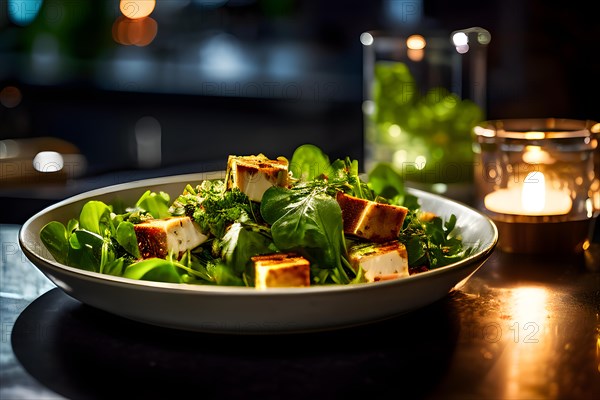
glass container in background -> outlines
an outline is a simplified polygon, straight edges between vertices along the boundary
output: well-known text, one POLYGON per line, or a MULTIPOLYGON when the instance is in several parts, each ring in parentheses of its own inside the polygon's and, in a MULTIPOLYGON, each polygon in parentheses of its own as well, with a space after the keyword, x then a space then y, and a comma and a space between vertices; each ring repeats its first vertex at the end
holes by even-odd
POLYGON ((378 162, 390 163, 405 179, 410 186, 441 194, 466 202, 473 199, 473 166, 472 131, 475 125, 486 118, 486 85, 487 47, 491 40, 491 35, 485 28, 473 27, 452 32, 434 33, 395 34, 379 31, 362 32, 360 39, 363 47, 364 99, 363 103, 365 172, 369 172, 378 162))
POLYGON ((600 210, 600 157, 599 150, 600 124, 590 120, 548 119, 510 119, 485 121, 475 127, 475 161, 476 206, 495 222, 499 231, 499 248, 506 252, 536 254, 575 254, 583 252, 590 244, 596 219, 600 210))

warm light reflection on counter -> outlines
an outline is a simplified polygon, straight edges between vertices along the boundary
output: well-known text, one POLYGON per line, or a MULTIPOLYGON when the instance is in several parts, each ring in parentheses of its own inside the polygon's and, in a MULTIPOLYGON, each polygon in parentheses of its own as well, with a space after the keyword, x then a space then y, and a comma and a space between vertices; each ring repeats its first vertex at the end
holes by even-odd
MULTIPOLYGON (((545 288, 525 286, 512 289, 507 311, 511 314, 511 324, 508 329, 514 344, 510 346, 511 351, 507 356, 507 378, 504 398, 533 398, 539 396, 539 388, 544 382, 551 381, 553 372, 546 369, 548 358, 552 355, 551 349, 552 345, 550 336, 545 333, 549 315, 547 307, 548 293, 545 288)), ((553 387, 548 387, 547 398, 557 397, 553 387)))

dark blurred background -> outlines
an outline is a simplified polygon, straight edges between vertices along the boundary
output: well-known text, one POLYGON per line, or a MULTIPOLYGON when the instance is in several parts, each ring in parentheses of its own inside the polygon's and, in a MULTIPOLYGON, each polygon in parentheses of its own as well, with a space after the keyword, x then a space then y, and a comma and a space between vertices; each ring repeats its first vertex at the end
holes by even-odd
MULTIPOLYGON (((537 0, 450 1, 382 0, 376 1, 340 0, 143 0, 139 1, 97 0, 0 0, 0 207, 0 222, 20 223, 45 206, 76 193, 94 188, 136 179, 182 173, 223 169, 228 154, 290 155, 295 147, 305 142, 319 145, 332 157, 350 156, 362 161, 362 65, 361 32, 373 29, 390 29, 408 32, 422 29, 451 30, 479 26, 491 31, 492 39, 488 47, 487 118, 548 117, 600 119, 600 25, 595 8, 578 1, 556 2, 537 0), (41 150, 55 150, 66 155, 60 173, 41 172, 32 167, 32 158, 41 150), (140 16, 149 5, 154 7, 146 18, 132 20, 126 16, 140 16)), ((38 161, 53 166, 53 161, 38 161)))

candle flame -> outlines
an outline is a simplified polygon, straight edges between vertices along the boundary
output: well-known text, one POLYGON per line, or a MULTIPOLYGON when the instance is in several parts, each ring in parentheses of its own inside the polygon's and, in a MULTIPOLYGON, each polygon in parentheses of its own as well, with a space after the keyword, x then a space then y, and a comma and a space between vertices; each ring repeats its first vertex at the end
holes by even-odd
POLYGON ((530 164, 552 164, 556 161, 547 151, 542 149, 542 147, 538 146, 526 146, 525 152, 522 157, 523 161, 530 164))
POLYGON ((535 213, 542 211, 545 206, 546 189, 545 186, 545 177, 543 173, 538 171, 534 171, 529 173, 525 178, 521 197, 521 203, 524 210, 535 213))

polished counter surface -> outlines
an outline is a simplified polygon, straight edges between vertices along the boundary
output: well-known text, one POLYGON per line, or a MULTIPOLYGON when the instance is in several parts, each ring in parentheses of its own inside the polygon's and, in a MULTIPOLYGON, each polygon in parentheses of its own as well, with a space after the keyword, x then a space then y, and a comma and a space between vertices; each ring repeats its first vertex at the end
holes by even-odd
POLYGON ((596 243, 587 254, 570 257, 507 255, 497 249, 491 257, 469 280, 466 285, 425 308, 384 321, 359 327, 317 333, 278 335, 227 335, 186 332, 151 326, 121 318, 80 303, 56 287, 31 264, 20 250, 17 238, 20 224, 0 224, 1 256, 0 302, 2 334, 0 345, 0 399, 92 399, 118 395, 139 398, 195 397, 202 398, 345 398, 349 396, 469 399, 600 399, 600 260, 596 243))

